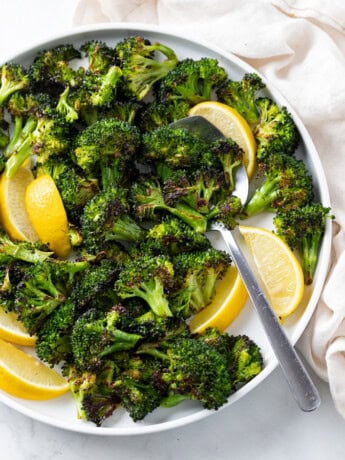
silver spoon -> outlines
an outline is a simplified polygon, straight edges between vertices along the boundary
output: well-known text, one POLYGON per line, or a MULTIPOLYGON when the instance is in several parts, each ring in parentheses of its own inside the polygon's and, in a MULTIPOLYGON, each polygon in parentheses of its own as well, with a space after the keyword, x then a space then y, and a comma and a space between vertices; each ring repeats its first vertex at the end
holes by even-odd
MULTIPOLYGON (((320 404, 320 398, 317 390, 302 362, 281 326, 257 278, 253 272, 244 253, 245 245, 243 238, 237 227, 233 230, 228 230, 221 223, 212 222, 209 230, 220 232, 226 246, 229 251, 246 287, 251 300, 261 321, 275 355, 282 369, 291 391, 300 409, 306 412, 312 411, 318 408, 320 404)), ((170 126, 177 128, 184 128, 197 135, 207 142, 212 142, 218 139, 225 138, 223 134, 212 124, 202 117, 198 116, 191 116, 174 122, 170 126)), ((236 173, 236 186, 233 194, 239 197, 244 205, 247 201, 249 188, 247 175, 244 166, 240 166, 236 173)))

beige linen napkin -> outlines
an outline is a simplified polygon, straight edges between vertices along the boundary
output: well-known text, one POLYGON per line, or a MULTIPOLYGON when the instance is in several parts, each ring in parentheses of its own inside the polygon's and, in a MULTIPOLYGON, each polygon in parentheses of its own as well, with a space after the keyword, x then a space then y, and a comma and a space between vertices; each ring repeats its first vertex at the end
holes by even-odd
POLYGON ((235 54, 252 65, 280 90, 299 114, 311 135, 321 158, 329 184, 333 211, 335 215, 332 263, 323 293, 314 315, 299 344, 309 362, 318 375, 329 383, 335 404, 340 413, 345 417, 345 209, 343 204, 345 190, 345 2, 338 0, 327 2, 322 0, 155 0, 80 0, 75 13, 75 25, 101 22, 137 22, 155 24, 207 41, 235 54))

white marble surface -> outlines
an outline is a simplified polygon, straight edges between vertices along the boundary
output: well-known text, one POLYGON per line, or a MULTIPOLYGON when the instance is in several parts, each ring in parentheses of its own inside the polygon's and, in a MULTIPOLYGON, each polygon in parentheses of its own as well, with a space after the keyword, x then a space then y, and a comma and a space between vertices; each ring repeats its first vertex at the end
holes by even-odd
MULTIPOLYGON (((195 424, 170 431, 150 435, 131 437, 104 437, 79 434, 54 428, 28 418, 0 403, 0 458, 6 460, 73 460, 81 458, 85 460, 103 460, 119 458, 123 460, 141 459, 160 460, 171 459, 208 460, 212 458, 222 460, 231 458, 235 460, 260 459, 271 460, 317 460, 321 459, 336 460, 344 458, 345 446, 345 422, 338 414, 334 408, 327 384, 315 377, 315 382, 320 392, 322 400, 321 407, 315 412, 307 414, 301 412, 294 403, 279 368, 246 397, 230 407, 195 424)), ((78 0, 1 0, 0 29, 0 62, 24 48, 71 28, 73 11, 78 0)))

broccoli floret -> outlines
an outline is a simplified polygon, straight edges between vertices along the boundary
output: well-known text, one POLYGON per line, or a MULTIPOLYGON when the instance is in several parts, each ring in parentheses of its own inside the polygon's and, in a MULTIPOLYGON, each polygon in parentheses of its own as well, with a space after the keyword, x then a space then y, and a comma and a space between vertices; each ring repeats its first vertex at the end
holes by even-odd
POLYGON ((305 206, 293 209, 285 210, 278 210, 274 220, 276 232, 292 249, 296 249, 299 253, 301 257, 304 279, 307 285, 312 283, 313 278, 317 263, 319 250, 326 225, 327 218, 333 218, 330 208, 324 206, 320 203, 312 203, 305 206))
POLYGON ((257 150, 256 154, 258 161, 266 161, 267 158, 275 154, 281 154, 292 155, 295 151, 299 142, 299 132, 291 116, 286 107, 279 108, 277 104, 273 102, 270 98, 259 98, 256 103, 260 113, 259 123, 254 128, 254 134, 257 144, 257 150))
POLYGON ((18 91, 23 90, 28 88, 30 84, 30 80, 27 72, 21 65, 13 63, 8 63, 0 67, 0 106, 14 93, 18 91))
POLYGON ((71 297, 77 306, 78 312, 82 312, 91 308, 103 309, 108 309, 117 303, 118 298, 114 291, 113 286, 119 271, 119 265, 115 260, 103 259, 98 263, 94 263, 84 272, 82 277, 76 281, 71 297))
POLYGON ((161 372, 162 365, 161 361, 151 357, 142 355, 143 356, 131 356, 122 372, 116 377, 112 385, 115 392, 121 400, 121 404, 128 412, 134 421, 142 420, 147 415, 160 405, 162 398, 162 393, 159 387, 154 386, 156 374, 161 372))
POLYGON ((138 114, 141 112, 142 104, 136 101, 125 101, 115 100, 111 105, 111 107, 107 107, 99 113, 99 118, 115 118, 128 123, 135 126, 137 120, 138 114))
POLYGON ((175 168, 195 167, 199 166, 201 161, 204 160, 203 155, 209 154, 209 148, 206 142, 201 139, 197 136, 192 134, 188 129, 180 128, 174 128, 167 125, 152 131, 144 133, 142 140, 142 153, 145 160, 150 163, 156 163, 163 162, 171 168, 175 168))
POLYGON ((157 255, 161 254, 176 255, 185 252, 206 249, 210 247, 209 241, 204 234, 195 232, 191 227, 175 217, 164 217, 161 222, 155 225, 148 230, 146 237, 146 241, 144 245, 146 251, 157 255))
POLYGON ((151 176, 147 178, 143 175, 140 180, 132 185, 132 198, 136 213, 140 219, 157 219, 157 215, 161 212, 169 213, 180 219, 192 227, 196 232, 203 233, 206 231, 207 225, 207 218, 184 203, 178 203, 174 206, 168 206, 165 202, 163 192, 158 180, 151 176))
POLYGON ((15 307, 19 318, 30 333, 34 335, 42 326, 47 317, 60 305, 65 301, 72 290, 79 273, 87 269, 89 263, 85 261, 67 261, 45 260, 47 261, 37 263, 28 267, 23 278, 17 286, 15 293, 15 307))
POLYGON ((36 155, 37 163, 44 163, 50 156, 62 154, 67 150, 70 144, 70 134, 67 126, 56 111, 47 107, 43 107, 41 111, 29 116, 25 120, 20 116, 15 117, 15 127, 12 139, 6 150, 5 155, 9 157, 6 163, 6 173, 8 177, 12 177, 24 162, 33 155, 36 155))
POLYGON ((211 148, 211 153, 217 157, 221 163, 223 168, 226 187, 228 192, 232 192, 235 187, 236 177, 235 179, 236 170, 243 162, 244 151, 243 151, 236 142, 229 138, 230 139, 220 139, 212 143, 211 148))
POLYGON ((101 250, 104 242, 108 241, 112 241, 132 243, 137 243, 144 238, 145 232, 129 214, 129 207, 127 199, 122 196, 122 192, 118 192, 116 188, 108 190, 104 190, 100 192, 95 196, 85 205, 81 219, 81 229, 85 245, 88 250, 92 252, 101 250))
POLYGON ((186 170, 182 170, 172 171, 168 178, 164 181, 163 186, 164 199, 167 204, 173 206, 180 202, 186 203, 188 206, 202 214, 208 214, 212 206, 212 200, 217 192, 221 190, 224 184, 224 175, 219 169, 213 168, 199 168, 193 172, 186 170))
POLYGON ((115 99, 118 83, 122 75, 122 72, 120 68, 116 66, 111 66, 105 74, 93 73, 86 73, 82 81, 82 84, 80 88, 80 105, 87 108, 88 106, 95 107, 99 107, 110 106, 115 99))
POLYGON ((83 69, 74 70, 70 64, 72 60, 81 58, 81 53, 70 44, 56 46, 56 47, 38 52, 34 60, 29 69, 30 77, 34 85, 38 89, 54 96, 58 93, 67 86, 73 87, 78 85, 84 73, 83 69))
MULTIPOLYGON (((7 120, 5 120, 5 115, 4 108, 0 106, 0 149, 4 149, 8 144, 10 139, 9 136, 9 124, 7 120)), ((4 161, 4 157, 3 152, 1 152, 0 163, 0 171, 2 171, 4 167, 5 162, 4 161)))
POLYGON ((15 293, 17 285, 20 283, 28 267, 28 264, 19 260, 12 260, 11 262, 0 264, 0 299, 2 308, 6 311, 15 311, 15 293))
POLYGON ((71 343, 74 362, 79 369, 84 370, 93 370, 100 367, 103 359, 116 352, 129 350, 135 347, 141 337, 140 335, 126 332, 118 328, 120 317, 118 311, 114 309, 107 312, 100 312, 95 309, 91 309, 79 317, 73 326, 71 337, 71 343))
POLYGON ((217 90, 218 99, 222 102, 232 107, 240 113, 250 125, 256 125, 259 120, 259 111, 257 107, 255 99, 258 92, 264 88, 265 86, 260 77, 255 73, 246 73, 240 81, 228 80, 217 90))
POLYGON ((191 338, 182 338, 172 342, 165 351, 166 355, 166 370, 163 371, 159 377, 156 373, 155 379, 160 381, 159 386, 167 385, 167 396, 162 400, 161 405, 165 407, 172 407, 186 399, 199 400, 206 409, 217 409, 222 406, 226 402, 232 391, 232 387, 225 357, 214 348, 201 341, 191 338))
POLYGON ((93 72, 98 72, 102 73, 108 71, 109 67, 115 64, 115 54, 114 49, 111 48, 104 42, 96 40, 89 40, 82 45, 80 49, 85 55, 88 59, 88 69, 93 72))
POLYGON ((141 37, 128 37, 116 45, 115 50, 118 62, 123 72, 124 85, 128 93, 138 100, 142 100, 148 93, 154 84, 161 79, 176 66, 178 59, 174 51, 170 48, 160 43, 153 43, 153 44, 141 37), (167 59, 159 60, 154 57, 157 52, 163 55, 167 59))
POLYGON ((175 270, 175 291, 173 291, 170 299, 171 303, 171 307, 174 312, 174 314, 186 318, 199 311, 208 305, 214 297, 216 290, 216 282, 223 277, 231 262, 229 255, 222 251, 211 248, 207 250, 188 253, 183 253, 173 258, 175 270))
POLYGON ((13 241, 4 233, 0 232, 0 264, 5 264, 12 261, 16 260, 20 260, 26 262, 34 264, 45 261, 49 257, 54 253, 49 251, 40 243, 33 243, 21 241, 13 241))
POLYGON ((173 265, 167 256, 160 256, 152 257, 149 255, 144 255, 128 262, 119 275, 118 279, 115 283, 115 288, 120 298, 125 299, 133 297, 138 297, 144 300, 157 316, 172 316, 167 296, 169 291, 173 283, 174 271, 173 265))
POLYGON ((229 346, 228 367, 231 379, 234 389, 237 389, 244 384, 248 382, 253 378, 260 373, 263 368, 263 358, 259 346, 246 335, 242 335, 236 336, 232 335, 229 339, 229 346))
POLYGON ((193 105, 208 100, 212 99, 212 92, 218 88, 227 78, 227 74, 216 59, 204 57, 198 60, 187 58, 179 62, 176 67, 167 74, 160 82, 157 91, 157 97, 160 102, 176 100, 181 100, 193 105))
POLYGON ((100 426, 105 419, 111 416, 115 409, 119 406, 120 402, 119 398, 114 392, 112 388, 112 383, 117 369, 114 363, 110 361, 106 361, 99 370, 95 373, 88 371, 81 371, 72 364, 65 367, 64 372, 67 376, 71 392, 75 400, 77 411, 77 418, 90 421, 100 426))
POLYGON ((76 319, 76 305, 68 298, 67 300, 55 309, 48 317, 41 328, 37 331, 36 352, 38 357, 52 366, 61 363, 59 362, 69 360, 71 353, 70 335, 72 330, 73 325, 76 319))
POLYGON ((230 196, 225 198, 218 201, 211 210, 207 217, 209 221, 212 220, 217 220, 217 222, 221 222, 226 228, 230 230, 236 227, 237 223, 237 219, 241 214, 243 207, 241 200, 236 196, 230 196))
POLYGON ((250 217, 264 211, 268 211, 282 209, 287 210, 301 207, 310 202, 313 197, 313 189, 312 178, 308 173, 305 165, 303 161, 287 155, 281 154, 274 154, 267 163, 261 165, 264 175, 263 183, 257 188, 244 209, 244 216, 250 217))
POLYGON ((108 157, 115 158, 120 157, 122 158, 133 157, 140 143, 140 134, 138 129, 130 124, 114 118, 101 119, 83 130, 76 138, 74 152, 74 161, 85 171, 92 174, 96 165, 101 158, 108 157))
POLYGON ((174 100, 170 102, 159 103, 161 102, 154 101, 147 105, 141 113, 139 117, 138 124, 141 130, 145 132, 154 130, 161 127, 166 126, 174 122, 187 116, 190 108, 190 105, 184 101, 174 100))

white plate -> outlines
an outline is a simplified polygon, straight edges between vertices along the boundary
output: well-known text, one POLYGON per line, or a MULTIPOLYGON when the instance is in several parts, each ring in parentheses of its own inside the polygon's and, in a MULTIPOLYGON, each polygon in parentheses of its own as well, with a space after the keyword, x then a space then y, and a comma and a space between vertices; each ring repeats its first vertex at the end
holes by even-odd
MULTIPOLYGON (((102 427, 97 427, 91 423, 77 420, 75 405, 72 397, 68 394, 54 400, 41 402, 17 399, 0 391, 0 401, 20 412, 39 421, 58 427, 74 431, 102 435, 131 435, 162 431, 194 422, 215 413, 216 412, 202 409, 198 403, 186 402, 172 409, 158 408, 142 421, 134 423, 123 409, 116 410, 113 416, 106 420, 102 427)), ((253 68, 236 57, 217 48, 176 35, 164 32, 156 27, 149 27, 138 24, 119 24, 106 26, 82 28, 70 33, 40 44, 8 60, 28 65, 39 50, 48 48, 64 43, 71 43, 78 47, 87 40, 98 39, 113 45, 123 38, 134 35, 140 35, 153 41, 159 41, 173 48, 176 52, 179 58, 189 57, 198 58, 206 56, 217 58, 232 79, 241 79, 245 72, 256 72, 253 68)), ((293 345, 299 339, 309 321, 318 301, 327 272, 330 258, 331 236, 331 226, 328 222, 323 241, 313 285, 307 288, 301 305, 296 313, 283 325, 293 345)), ((264 356, 265 368, 259 375, 230 397, 227 404, 220 409, 229 406, 243 397, 266 378, 277 365, 277 363, 261 325, 249 301, 246 306, 228 330, 229 333, 246 334, 259 344, 264 356)), ((284 98, 263 78, 269 89, 268 94, 280 105, 285 105, 293 116, 301 134, 302 140, 297 155, 304 160, 314 179, 316 195, 325 206, 329 206, 329 195, 324 172, 317 152, 302 122, 284 98)), ((271 218, 266 215, 251 221, 257 226, 271 226, 271 218)))

